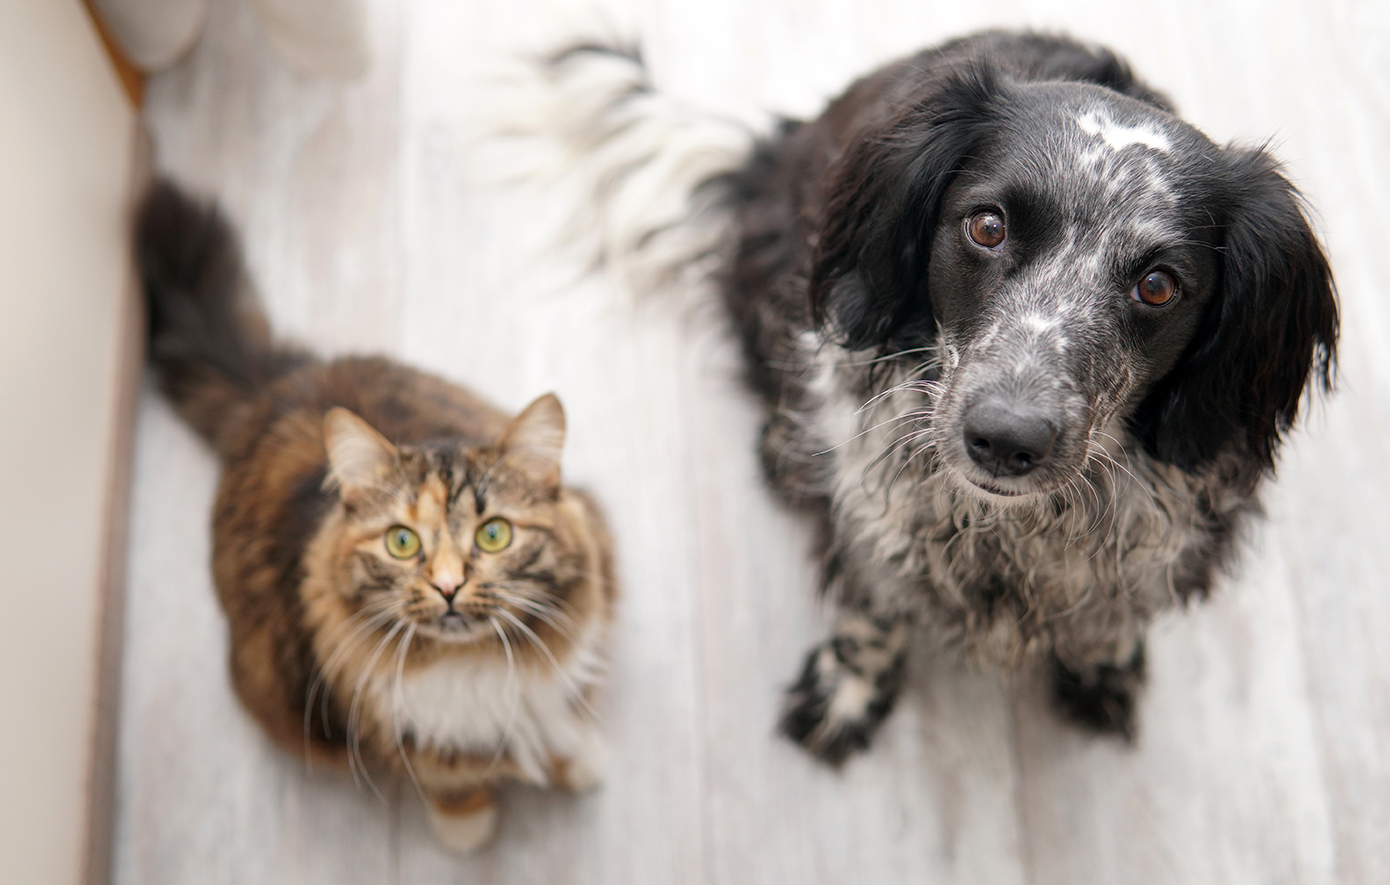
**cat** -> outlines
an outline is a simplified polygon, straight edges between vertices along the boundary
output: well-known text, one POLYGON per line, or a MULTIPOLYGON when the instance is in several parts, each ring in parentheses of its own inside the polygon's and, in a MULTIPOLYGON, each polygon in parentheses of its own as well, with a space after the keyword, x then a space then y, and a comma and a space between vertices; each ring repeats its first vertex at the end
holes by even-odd
POLYGON ((162 389, 186 421, 216 450, 223 469, 213 517, 215 586, 230 627, 230 670, 236 694, 274 742, 307 760, 408 775, 426 799, 433 828, 445 846, 466 853, 490 841, 497 823, 493 787, 508 780, 580 790, 598 785, 604 749, 590 706, 602 680, 616 591, 611 543, 601 512, 591 497, 560 482, 565 419, 559 399, 547 393, 512 418, 460 387, 381 357, 349 357, 328 361, 274 342, 245 271, 237 238, 218 208, 197 202, 166 181, 152 186, 136 216, 136 250, 149 316, 149 355, 162 389))

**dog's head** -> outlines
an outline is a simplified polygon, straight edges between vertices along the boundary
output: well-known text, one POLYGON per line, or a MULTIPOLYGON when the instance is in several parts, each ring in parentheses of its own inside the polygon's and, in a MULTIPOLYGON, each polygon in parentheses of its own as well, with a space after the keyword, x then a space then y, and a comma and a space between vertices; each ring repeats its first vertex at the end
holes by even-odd
POLYGON ((1095 84, 1075 82, 1017 83, 976 64, 954 74, 882 130, 864 133, 839 161, 832 175, 810 283, 817 318, 851 348, 910 349, 933 343, 942 363, 930 434, 941 463, 987 495, 1026 500, 1059 489, 1084 470, 1099 435, 1117 417, 1154 457, 1192 471, 1231 450, 1259 469, 1271 468, 1277 445, 1294 420, 1309 376, 1327 385, 1339 322, 1329 268, 1291 186, 1264 151, 1220 147, 1161 108, 1095 84))

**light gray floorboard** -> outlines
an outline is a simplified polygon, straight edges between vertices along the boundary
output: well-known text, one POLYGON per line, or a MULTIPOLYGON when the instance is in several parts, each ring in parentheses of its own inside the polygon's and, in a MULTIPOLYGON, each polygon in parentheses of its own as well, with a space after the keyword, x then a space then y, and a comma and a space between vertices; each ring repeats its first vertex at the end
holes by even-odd
POLYGON ((599 6, 550 0, 494 4, 456 0, 378 0, 372 8, 376 63, 363 80, 341 86, 288 72, 269 49, 247 3, 215 0, 209 31, 189 59, 151 81, 147 113, 161 170, 224 201, 239 227, 276 327, 323 352, 382 351, 464 382, 511 409, 552 388, 570 412, 567 475, 599 494, 616 529, 624 589, 609 692, 601 705, 613 752, 605 789, 579 798, 518 789, 506 795, 499 843, 463 860, 436 848, 409 784, 381 784, 383 799, 344 775, 304 769, 275 752, 236 705, 225 674, 226 636, 207 570, 215 462, 151 390, 141 402, 136 456, 119 758, 116 882, 805 883, 1378 883, 1390 881, 1390 622, 1390 512, 1390 307, 1383 296, 1390 176, 1390 8, 1369 2, 1007 2, 985 5, 825 0, 636 0, 599 6), (1009 679, 920 653, 902 702, 869 755, 830 772, 771 734, 781 690, 828 622, 815 600, 810 528, 762 489, 752 448, 759 420, 715 311, 678 303, 634 303, 609 280, 579 278, 573 258, 550 244, 562 199, 500 187, 496 150, 477 138, 499 56, 587 33, 640 33, 658 82, 719 114, 811 113, 855 76, 912 49, 992 23, 1059 28, 1114 46, 1215 140, 1270 141, 1313 206, 1338 277, 1345 317, 1341 390, 1294 439, 1268 501, 1270 519, 1212 603, 1166 617, 1153 632, 1142 738, 1133 749, 1082 735, 1051 717, 1035 673, 1009 679))

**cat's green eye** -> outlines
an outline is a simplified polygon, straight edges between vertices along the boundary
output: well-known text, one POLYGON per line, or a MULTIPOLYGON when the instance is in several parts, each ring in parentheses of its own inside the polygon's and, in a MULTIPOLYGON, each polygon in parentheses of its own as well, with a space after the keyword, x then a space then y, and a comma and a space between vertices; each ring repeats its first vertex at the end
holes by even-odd
POLYGON ((503 550, 512 542, 512 526, 505 518, 495 517, 482 524, 478 529, 475 535, 475 541, 479 549, 485 552, 493 553, 503 550))
POLYGON ((385 535, 385 544, 389 554, 398 559, 408 559, 416 555, 420 551, 421 543, 419 535, 414 531, 404 526, 397 525, 388 529, 385 535))

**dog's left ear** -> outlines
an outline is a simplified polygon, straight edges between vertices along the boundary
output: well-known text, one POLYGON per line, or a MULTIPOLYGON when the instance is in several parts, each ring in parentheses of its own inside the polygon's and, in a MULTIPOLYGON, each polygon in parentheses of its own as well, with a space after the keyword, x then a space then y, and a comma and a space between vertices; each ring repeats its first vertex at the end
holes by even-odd
POLYGON ((935 325, 926 286, 928 257, 943 195, 959 167, 992 121, 991 107, 1003 88, 997 73, 983 60, 963 67, 917 104, 861 135, 831 169, 823 218, 818 229, 809 289, 811 306, 817 323, 829 325, 846 346, 857 349, 884 343, 909 324, 930 334, 935 325))
POLYGON ((1271 469, 1279 443, 1295 421, 1305 387, 1311 378, 1325 391, 1331 387, 1339 325, 1338 309, 1330 267, 1302 210, 1299 195, 1265 151, 1227 149, 1224 174, 1226 215, 1220 290, 1212 298, 1187 353, 1140 405, 1133 419, 1135 432, 1153 456, 1188 470, 1202 466, 1228 447, 1238 446, 1262 468, 1271 469))

